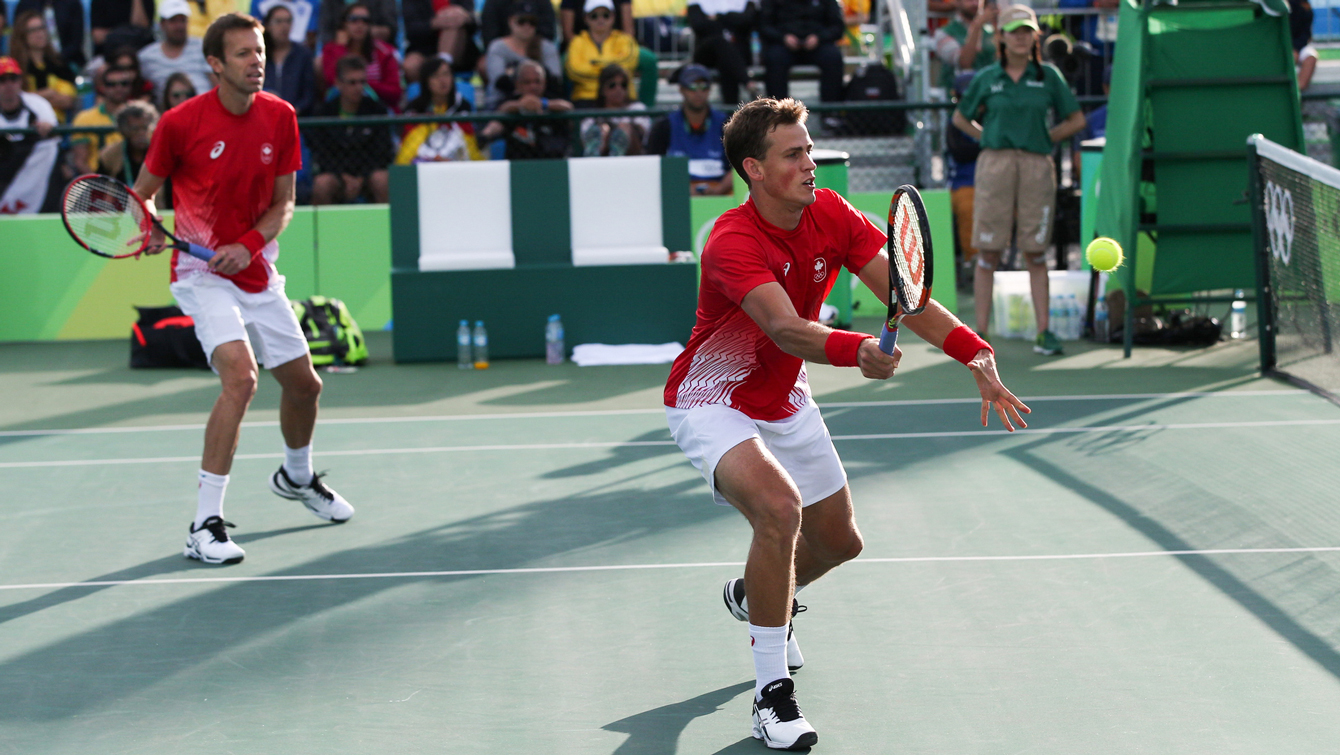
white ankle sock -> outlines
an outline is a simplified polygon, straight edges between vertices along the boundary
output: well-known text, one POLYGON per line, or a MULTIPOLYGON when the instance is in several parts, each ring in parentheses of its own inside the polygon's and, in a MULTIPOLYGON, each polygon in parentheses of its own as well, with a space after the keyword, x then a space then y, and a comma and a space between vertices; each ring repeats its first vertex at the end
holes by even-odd
POLYGON ((310 484, 314 474, 311 460, 312 444, 296 449, 285 447, 285 456, 284 469, 290 480, 299 485, 306 485, 310 484))
POLYGON ((789 677, 786 652, 788 626, 772 627, 762 627, 751 624, 749 626, 756 677, 755 698, 759 699, 762 689, 769 683, 789 677))
POLYGON ((223 501, 229 476, 212 474, 201 469, 198 474, 198 499, 197 512, 194 522, 194 526, 197 530, 206 519, 212 516, 222 517, 222 511, 223 501))

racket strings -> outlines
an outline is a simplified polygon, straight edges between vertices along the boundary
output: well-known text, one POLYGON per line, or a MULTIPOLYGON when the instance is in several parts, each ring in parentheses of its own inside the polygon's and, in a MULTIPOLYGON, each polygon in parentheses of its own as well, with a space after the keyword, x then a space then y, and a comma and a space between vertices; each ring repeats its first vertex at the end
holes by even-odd
POLYGON ((925 286, 925 245, 918 216, 911 200, 907 195, 903 195, 897 204, 894 227, 897 235, 894 246, 896 253, 891 255, 891 261, 896 267, 904 289, 903 293, 909 305, 919 306, 924 296, 925 286))
POLYGON ((76 180, 67 190, 64 202, 64 217, 71 231, 90 247, 100 252, 116 255, 131 253, 140 245, 148 221, 142 206, 121 183, 95 178, 76 180))

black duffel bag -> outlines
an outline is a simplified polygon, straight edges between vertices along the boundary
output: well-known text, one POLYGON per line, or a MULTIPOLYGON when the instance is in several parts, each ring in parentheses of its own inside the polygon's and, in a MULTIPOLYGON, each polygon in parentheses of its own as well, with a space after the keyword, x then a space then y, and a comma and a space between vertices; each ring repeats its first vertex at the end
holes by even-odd
POLYGON ((209 362, 195 333, 193 320, 174 305, 161 307, 136 307, 140 319, 132 326, 130 367, 135 368, 188 368, 209 369, 209 362))

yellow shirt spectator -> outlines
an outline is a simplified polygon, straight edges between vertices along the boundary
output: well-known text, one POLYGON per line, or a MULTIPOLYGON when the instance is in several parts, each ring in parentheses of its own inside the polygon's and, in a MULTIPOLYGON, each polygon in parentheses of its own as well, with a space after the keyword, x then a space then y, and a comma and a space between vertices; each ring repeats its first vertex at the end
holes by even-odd
MULTIPOLYGON (((113 131, 108 133, 100 134, 88 132, 77 133, 73 134, 71 140, 72 144, 87 144, 87 158, 89 170, 94 172, 98 171, 99 159, 99 153, 103 147, 120 142, 123 137, 119 132, 113 131)), ((79 112, 72 121, 73 126, 115 126, 114 120, 108 113, 104 104, 99 105, 79 112)))
POLYGON ((210 24, 224 14, 239 12, 239 4, 234 0, 190 0, 191 12, 188 22, 188 36, 198 38, 203 38, 210 24))
POLYGON ((596 100, 599 94, 598 83, 600 71, 609 63, 618 63, 628 74, 631 81, 635 77, 639 54, 639 47, 634 37, 612 28, 603 43, 596 44, 589 29, 574 37, 568 49, 565 66, 568 77, 572 83, 572 100, 596 100))

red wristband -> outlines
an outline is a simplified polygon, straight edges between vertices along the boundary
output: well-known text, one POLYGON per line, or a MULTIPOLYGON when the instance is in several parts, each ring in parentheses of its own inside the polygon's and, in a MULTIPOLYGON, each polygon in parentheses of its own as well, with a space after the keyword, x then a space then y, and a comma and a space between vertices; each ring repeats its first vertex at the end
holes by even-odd
POLYGON ((252 229, 235 242, 241 244, 248 249, 253 256, 260 252, 265 246, 267 242, 259 231, 252 229))
POLYGON ((836 366, 852 367, 858 365, 857 355, 862 342, 873 337, 867 334, 839 330, 833 330, 827 338, 824 347, 825 354, 830 364, 836 366))
POLYGON ((961 325, 952 331, 946 338, 942 348, 945 353, 960 362, 966 365, 975 358, 980 350, 985 349, 994 353, 990 345, 966 325, 961 325))

